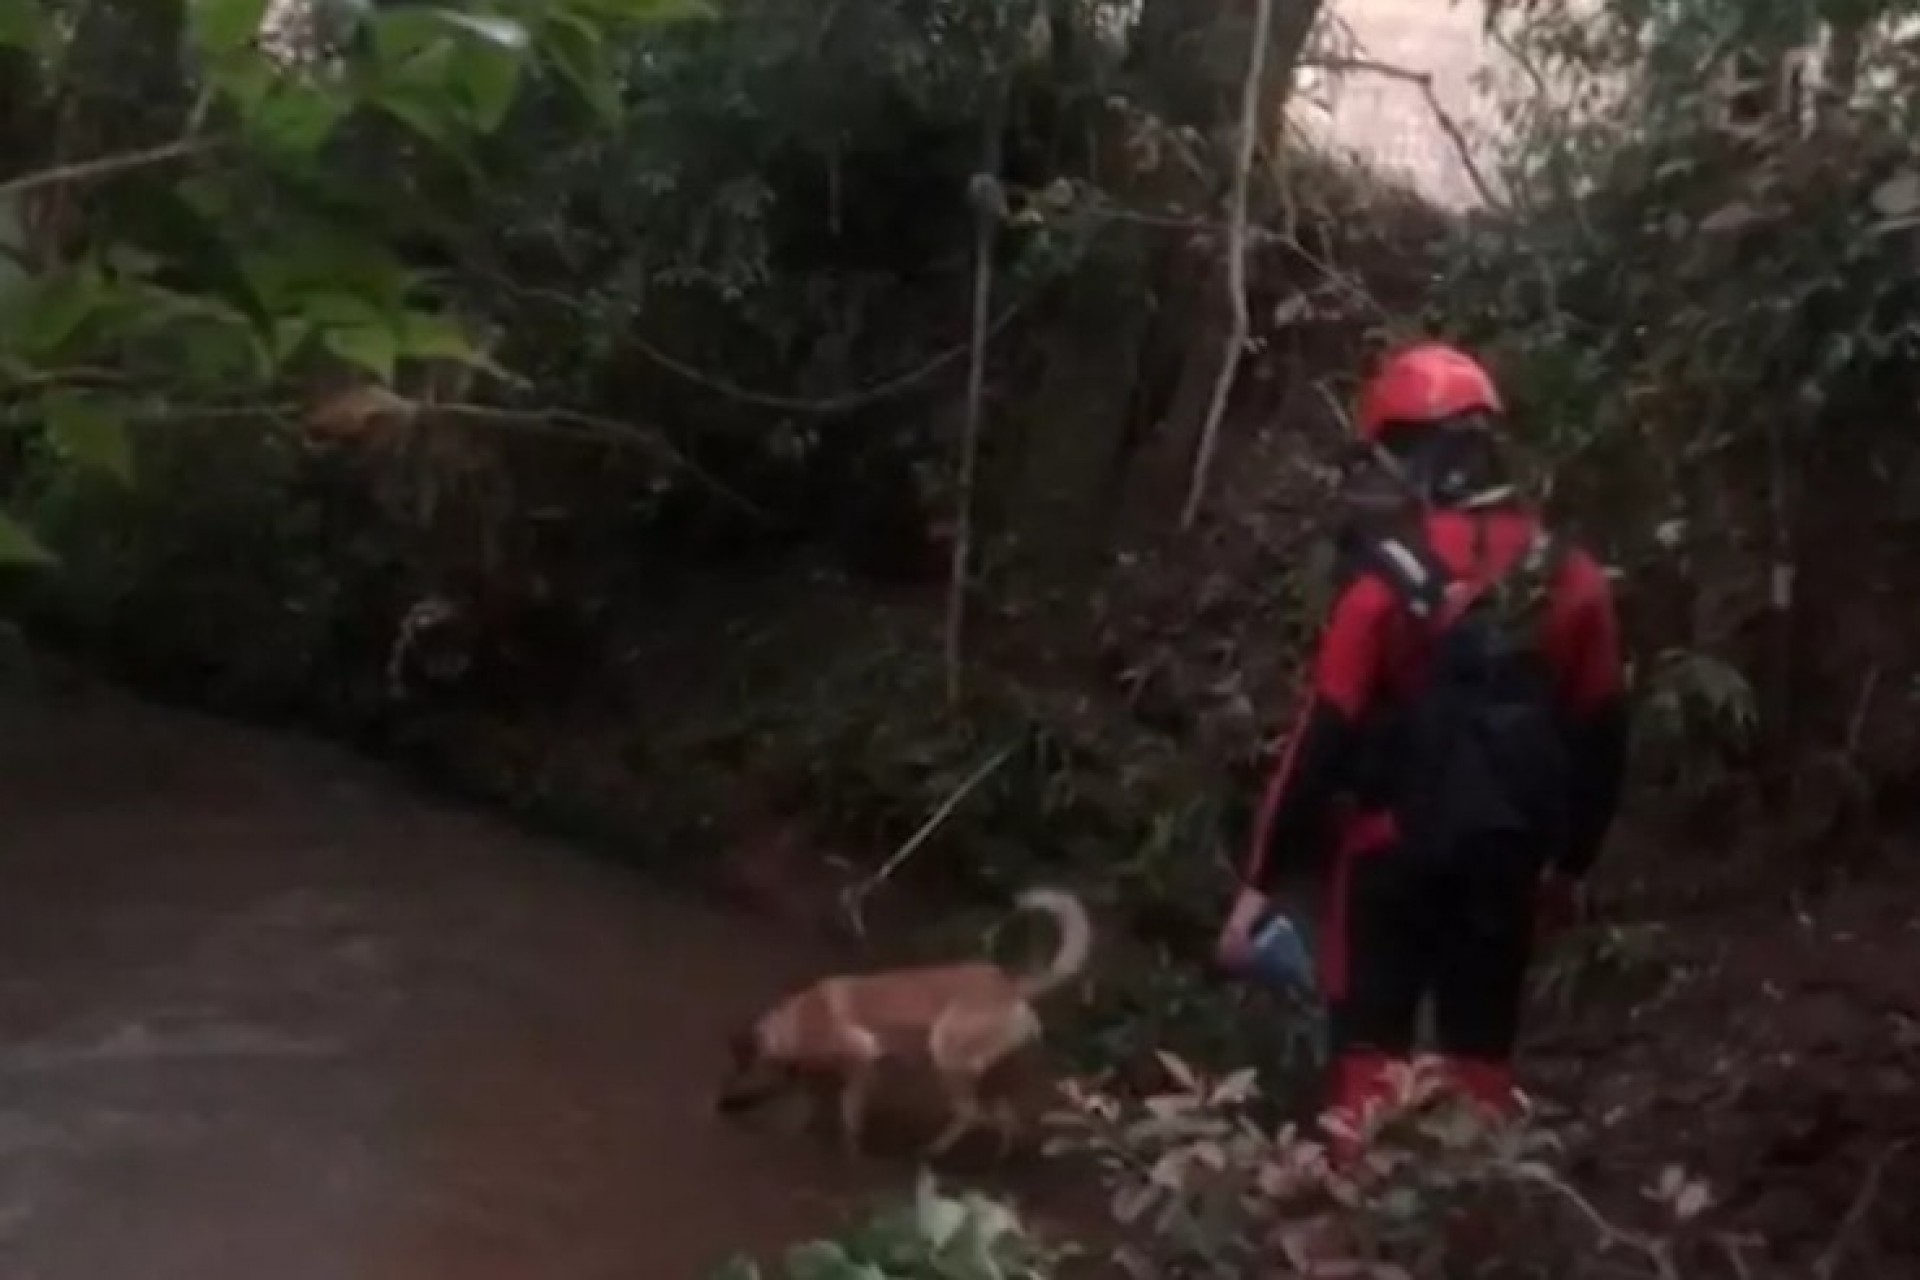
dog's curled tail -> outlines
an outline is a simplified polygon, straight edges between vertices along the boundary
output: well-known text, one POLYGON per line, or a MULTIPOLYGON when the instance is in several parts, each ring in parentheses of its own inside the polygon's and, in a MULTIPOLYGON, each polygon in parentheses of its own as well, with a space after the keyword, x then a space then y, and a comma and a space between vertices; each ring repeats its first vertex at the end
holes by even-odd
POLYGON ((1023 891, 1014 902, 1019 909, 1051 916, 1058 934, 1056 950, 1050 962, 1042 968, 1022 976, 1018 981, 1022 995, 1029 999, 1041 997, 1079 976, 1089 961, 1092 943, 1092 926, 1086 909, 1077 896, 1061 889, 1038 887, 1023 891))

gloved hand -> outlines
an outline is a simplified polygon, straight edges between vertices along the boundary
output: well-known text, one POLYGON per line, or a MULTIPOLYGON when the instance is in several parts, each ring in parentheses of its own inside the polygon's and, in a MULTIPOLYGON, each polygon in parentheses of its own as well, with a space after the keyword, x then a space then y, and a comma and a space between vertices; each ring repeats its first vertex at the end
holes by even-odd
POLYGON ((1252 960, 1253 945, 1252 934, 1254 928, 1271 910, 1266 896, 1253 888, 1243 888, 1237 895, 1217 938, 1215 952, 1216 963, 1229 974, 1240 976, 1245 974, 1252 960))
POLYGON ((1580 880, 1555 869, 1549 869, 1543 874, 1536 891, 1535 914, 1535 946, 1548 946, 1567 930, 1581 921, 1586 912, 1584 887, 1580 880))

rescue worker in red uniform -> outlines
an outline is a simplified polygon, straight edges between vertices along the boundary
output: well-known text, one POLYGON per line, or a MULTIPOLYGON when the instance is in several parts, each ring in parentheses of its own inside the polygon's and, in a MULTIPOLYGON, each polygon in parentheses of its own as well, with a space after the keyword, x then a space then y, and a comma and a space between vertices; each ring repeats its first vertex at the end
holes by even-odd
POLYGON ((1361 393, 1354 427, 1361 442, 1407 491, 1410 509, 1403 534, 1357 538, 1313 665, 1312 685, 1263 803, 1241 890, 1218 941, 1221 964, 1244 973, 1278 873, 1332 846, 1318 968, 1330 1020, 1330 1109, 1354 1118, 1387 1092, 1388 1066, 1411 1058, 1421 1001, 1433 999, 1438 1052, 1456 1089, 1504 1113, 1516 1103, 1512 1061, 1536 930, 1570 913, 1618 806, 1627 732, 1618 626, 1607 577, 1592 556, 1555 538, 1503 480, 1494 435, 1504 408, 1488 372, 1461 350, 1426 342, 1390 354, 1361 393))

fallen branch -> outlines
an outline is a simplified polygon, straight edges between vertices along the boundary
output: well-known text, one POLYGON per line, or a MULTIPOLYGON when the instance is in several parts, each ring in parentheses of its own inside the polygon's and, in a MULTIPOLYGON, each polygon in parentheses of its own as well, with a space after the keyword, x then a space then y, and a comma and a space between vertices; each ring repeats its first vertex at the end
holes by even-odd
POLYGON ((1680 1280, 1680 1275, 1667 1242, 1614 1224, 1587 1198, 1548 1169, 1535 1166, 1521 1166, 1517 1172, 1521 1180, 1551 1192, 1572 1208, 1590 1226, 1603 1250, 1618 1247, 1638 1255, 1648 1264, 1657 1280, 1680 1280))
POLYGON ((1180 526, 1189 530, 1197 519, 1206 488, 1231 390, 1250 331, 1246 278, 1248 192, 1258 130, 1273 0, 1257 0, 1247 68, 1243 82, 1236 160, 1230 200, 1227 259, 1230 326, 1228 342, 1216 377, 1193 463, 1180 526))
POLYGON ((1003 766, 1023 744, 1017 740, 1006 745, 982 764, 953 790, 921 825, 873 874, 842 893, 840 905, 856 935, 864 936, 865 928, 860 906, 868 896, 887 882, 940 828, 963 800, 1003 766))
POLYGON ((1815 1280, 1833 1280, 1844 1257, 1855 1244, 1860 1230, 1879 1195, 1880 1187, 1889 1166, 1910 1145, 1911 1139, 1902 1139, 1886 1146, 1869 1166, 1860 1187, 1828 1246, 1814 1266, 1815 1280))
POLYGON ((203 154, 221 145, 217 139, 182 138, 171 142, 135 151, 57 165, 0 181, 0 199, 22 195, 45 189, 97 181, 203 154))
POLYGON ((1499 209, 1505 204, 1474 158, 1472 145, 1464 128, 1438 96, 1432 73, 1420 71, 1375 59, 1362 57, 1328 57, 1303 59, 1302 63, 1332 72, 1371 74, 1415 86, 1420 90, 1436 123, 1447 137, 1477 193, 1488 208, 1499 209))

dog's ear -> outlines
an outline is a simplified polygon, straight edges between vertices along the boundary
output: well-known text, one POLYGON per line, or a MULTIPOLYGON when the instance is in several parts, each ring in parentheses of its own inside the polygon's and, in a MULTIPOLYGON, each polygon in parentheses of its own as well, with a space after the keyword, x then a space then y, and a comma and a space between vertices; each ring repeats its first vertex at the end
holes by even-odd
POLYGON ((770 1072, 755 1027, 748 1025, 729 1036, 727 1042, 731 1068, 715 1100, 715 1109, 724 1114, 742 1112, 758 1106, 780 1090, 778 1073, 770 1072))

